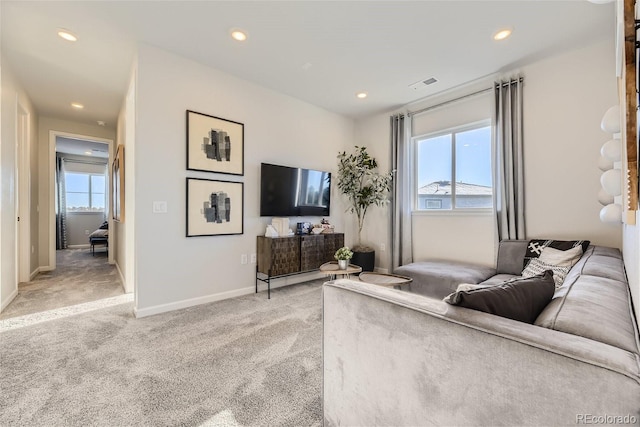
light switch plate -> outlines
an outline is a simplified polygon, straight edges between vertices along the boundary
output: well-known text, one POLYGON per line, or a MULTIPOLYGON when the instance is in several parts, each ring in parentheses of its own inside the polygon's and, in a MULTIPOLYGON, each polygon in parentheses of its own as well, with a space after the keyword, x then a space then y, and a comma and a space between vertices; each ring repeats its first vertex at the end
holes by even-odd
POLYGON ((153 204, 153 213, 167 213, 167 202, 165 201, 154 201, 153 204))

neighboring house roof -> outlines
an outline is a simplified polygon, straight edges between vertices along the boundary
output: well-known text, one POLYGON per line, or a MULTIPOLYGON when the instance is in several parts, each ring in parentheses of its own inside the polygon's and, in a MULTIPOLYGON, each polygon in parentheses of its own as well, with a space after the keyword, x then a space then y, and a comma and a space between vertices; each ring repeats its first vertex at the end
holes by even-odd
MULTIPOLYGON (((456 196, 488 196, 492 195, 492 188, 488 186, 459 182, 456 185, 456 196)), ((420 195, 451 195, 451 181, 435 181, 419 188, 417 193, 420 195)))

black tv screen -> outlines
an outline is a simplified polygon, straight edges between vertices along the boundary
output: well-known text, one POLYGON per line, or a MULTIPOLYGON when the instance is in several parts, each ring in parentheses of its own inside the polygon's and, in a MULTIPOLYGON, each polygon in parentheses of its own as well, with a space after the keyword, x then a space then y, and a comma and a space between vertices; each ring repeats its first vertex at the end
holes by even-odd
POLYGON ((330 216, 330 190, 331 176, 330 172, 261 163, 260 216, 280 216, 284 217, 299 216, 330 216))

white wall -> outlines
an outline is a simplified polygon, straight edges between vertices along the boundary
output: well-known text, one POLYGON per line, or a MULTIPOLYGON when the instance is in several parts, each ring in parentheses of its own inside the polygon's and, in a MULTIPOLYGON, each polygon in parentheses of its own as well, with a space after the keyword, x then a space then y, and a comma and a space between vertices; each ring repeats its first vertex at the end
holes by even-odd
POLYGON ((116 145, 122 144, 124 148, 124 175, 125 217, 123 222, 112 221, 111 228, 115 242, 113 246, 114 260, 119 271, 125 292, 135 292, 135 258, 134 253, 135 231, 135 195, 134 191, 135 185, 135 131, 136 115, 135 106, 137 71, 137 65, 134 64, 127 93, 118 117, 117 130, 117 141, 113 148, 115 153, 116 145))
POLYGON ((69 249, 70 248, 90 247, 89 234, 98 229, 103 222, 105 217, 104 213, 100 212, 67 212, 67 241, 69 249))
POLYGON ((54 172, 52 168, 55 163, 54 157, 55 153, 50 146, 50 131, 55 131, 99 138, 115 140, 115 129, 114 125, 107 127, 76 122, 49 117, 40 117, 38 129, 38 163, 40 172, 39 179, 39 204, 40 208, 39 229, 39 265, 44 269, 51 268, 50 261, 52 255, 50 251, 51 239, 52 227, 55 227, 55 222, 51 220, 55 215, 52 202, 54 197, 54 172))
POLYGON ((623 245, 623 252, 627 276, 628 278, 636 315, 636 318, 640 320, 640 212, 636 210, 636 225, 624 225, 623 245))
MULTIPOLYGON (((256 236, 264 234, 264 226, 270 219, 259 217, 259 169, 261 161, 335 171, 337 152, 353 144, 353 121, 322 109, 150 46, 139 46, 137 80, 135 146, 135 210, 136 314, 141 316, 253 291, 255 280, 255 264, 240 265, 240 255, 256 253, 256 236), (244 123, 245 173, 243 177, 186 171, 186 109, 244 123), (244 182, 244 235, 186 238, 185 212, 186 176, 244 182), (152 201, 167 201, 167 214, 152 214, 152 201)), ((343 216, 334 187, 332 198, 332 222, 337 223, 338 232, 343 230, 339 219, 343 216)))
POLYGON ((601 173, 597 166, 601 145, 611 137, 600 129, 601 119, 608 108, 618 103, 618 95, 615 65, 615 46, 612 35, 611 40, 580 48, 565 54, 545 59, 521 69, 526 79, 524 108, 525 120, 525 181, 527 221, 526 225, 527 235, 532 238, 547 236, 568 239, 589 239, 595 244, 622 248, 622 227, 618 224, 604 224, 599 219, 599 213, 602 207, 597 200, 601 173))
POLYGON ((0 310, 4 309, 17 294, 16 269, 16 244, 17 232, 15 212, 16 203, 15 184, 15 168, 16 142, 17 108, 18 104, 25 108, 29 116, 30 121, 29 140, 29 158, 30 164, 34 156, 35 145, 34 140, 37 134, 38 116, 28 97, 6 64, 6 60, 1 62, 5 63, 0 70, 0 120, 2 124, 0 136, 0 232, 1 239, 0 244, 0 310))
MULTIPOLYGON (((563 239, 589 239, 595 244, 621 248, 621 226, 601 223, 599 219, 600 204, 597 199, 601 171, 597 167, 600 146, 609 138, 599 127, 604 112, 617 101, 613 35, 610 40, 586 46, 529 64, 511 72, 501 73, 507 77, 520 72, 525 78, 524 100, 525 190, 526 231, 529 238, 544 237, 563 239)), ((494 225, 489 216, 471 216, 413 215, 413 237, 414 261, 430 257, 492 264, 494 257, 494 225)), ((356 120, 356 144, 369 146, 381 165, 388 168, 389 148, 389 113, 356 120)), ((379 237, 386 236, 385 245, 389 247, 388 241, 390 214, 386 213, 367 218, 365 236, 378 242, 379 237)), ((411 112, 463 93, 471 93, 483 86, 490 87, 490 80, 469 83, 466 87, 409 105, 411 112)), ((388 253, 379 258, 377 267, 386 268, 390 265, 388 253)))

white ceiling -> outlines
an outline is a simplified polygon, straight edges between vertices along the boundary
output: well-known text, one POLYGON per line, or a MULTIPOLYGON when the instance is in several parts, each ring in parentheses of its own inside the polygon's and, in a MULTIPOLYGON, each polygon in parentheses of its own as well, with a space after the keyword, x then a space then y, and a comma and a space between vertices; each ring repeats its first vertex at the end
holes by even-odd
POLYGON ((71 138, 57 136, 56 141, 56 152, 88 157, 108 158, 108 153, 109 145, 105 143, 71 138))
POLYGON ((496 72, 507 70, 544 56, 607 38, 614 41, 614 4, 594 4, 585 0, 433 1, 149 1, 99 1, 43 2, 2 0, 0 4, 3 65, 7 62, 28 93, 40 114, 94 124, 99 119, 114 127, 125 94, 137 43, 148 43, 335 112, 355 118, 391 109, 496 72), (55 35, 59 27, 70 29, 79 36, 79 41, 70 44, 55 35), (501 43, 491 39, 494 32, 506 26, 514 28, 512 37, 501 43), (228 36, 234 26, 249 32, 249 40, 240 44, 228 36), (420 90, 411 89, 408 85, 430 77, 438 78, 437 83, 420 90), (357 91, 367 91, 370 96, 363 101, 355 98, 357 91), (82 112, 71 109, 70 102, 84 103, 82 112))

